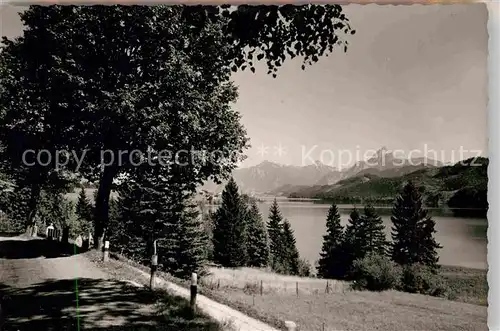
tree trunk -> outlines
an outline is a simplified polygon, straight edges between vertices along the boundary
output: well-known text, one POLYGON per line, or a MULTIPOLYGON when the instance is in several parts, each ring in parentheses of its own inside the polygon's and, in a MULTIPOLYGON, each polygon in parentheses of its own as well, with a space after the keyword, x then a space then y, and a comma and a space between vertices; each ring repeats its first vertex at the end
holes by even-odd
POLYGON ((35 184, 31 186, 29 205, 28 203, 29 212, 27 218, 27 228, 26 233, 30 236, 34 235, 33 234, 33 227, 35 223, 35 218, 41 191, 40 185, 35 184))
POLYGON ((107 166, 104 170, 101 179, 99 183, 98 193, 96 198, 95 207, 94 247, 95 248, 102 251, 104 240, 104 238, 109 219, 109 201, 111 190, 112 183, 115 176, 118 170, 114 167, 107 166))
POLYGON ((69 243, 69 230, 70 230, 69 226, 64 226, 62 233, 62 243, 66 244, 69 243))

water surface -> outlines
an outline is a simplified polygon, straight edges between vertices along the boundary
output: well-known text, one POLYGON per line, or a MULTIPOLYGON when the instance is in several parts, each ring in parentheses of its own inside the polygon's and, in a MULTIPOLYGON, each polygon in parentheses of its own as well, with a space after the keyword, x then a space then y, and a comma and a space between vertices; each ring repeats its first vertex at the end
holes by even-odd
MULTIPOLYGON (((483 269, 487 269, 487 240, 486 235, 487 223, 486 219, 455 217, 451 211, 440 209, 430 209, 429 213, 436 222, 436 240, 444 247, 439 250, 441 264, 446 265, 483 269)), ((330 205, 309 201, 299 201, 282 199, 278 201, 283 216, 288 219, 295 232, 296 240, 300 255, 310 261, 312 265, 319 257, 323 236, 326 231, 326 217, 330 205)), ((386 233, 389 240, 392 223, 390 219, 391 207, 379 207, 378 210, 386 226, 386 233)), ((338 205, 343 226, 347 224, 353 205, 338 205)), ((259 207, 264 219, 267 221, 271 200, 259 201, 259 207)))

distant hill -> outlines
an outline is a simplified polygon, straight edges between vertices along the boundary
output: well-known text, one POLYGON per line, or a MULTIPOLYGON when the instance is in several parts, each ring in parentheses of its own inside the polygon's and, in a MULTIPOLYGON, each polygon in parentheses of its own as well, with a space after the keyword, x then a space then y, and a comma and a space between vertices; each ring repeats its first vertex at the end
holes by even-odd
POLYGON ((422 157, 407 159, 396 157, 393 152, 388 150, 386 147, 381 147, 372 157, 365 161, 360 161, 349 168, 342 171, 333 172, 325 176, 318 181, 315 185, 332 185, 344 179, 352 177, 357 175, 372 174, 382 177, 396 177, 419 169, 442 166, 441 162, 427 158, 422 157))
MULTIPOLYGON (((323 164, 319 161, 312 165, 302 166, 282 165, 269 161, 265 161, 257 165, 246 168, 236 169, 233 173, 234 178, 241 190, 248 193, 263 194, 274 190, 285 185, 290 185, 294 186, 301 185, 307 186, 312 185, 327 174, 335 171, 335 168, 323 164)), ((224 186, 209 182, 204 185, 203 189, 217 193, 221 192, 224 186)))
POLYGON ((391 203, 399 193, 403 185, 409 180, 413 181, 419 187, 426 200, 426 205, 431 207, 446 206, 453 208, 466 208, 487 209, 487 168, 489 162, 487 158, 471 158, 451 166, 433 167, 425 167, 408 173, 404 173, 411 168, 397 170, 404 174, 396 177, 397 171, 383 177, 379 174, 384 174, 385 170, 376 174, 364 171, 355 176, 340 181, 332 185, 317 185, 299 189, 293 192, 288 191, 288 196, 294 198, 311 198, 331 200, 341 203, 359 203, 368 201, 380 203, 391 203))
MULTIPOLYGON (((341 181, 361 174, 374 175, 387 178, 400 176, 420 169, 441 166, 440 162, 424 158, 413 158, 409 160, 396 157, 392 152, 383 147, 367 160, 358 162, 345 170, 340 170, 317 161, 314 165, 298 166, 281 165, 273 162, 265 161, 255 166, 237 169, 232 173, 241 190, 246 193, 280 195, 286 196, 293 192, 313 186, 326 186, 333 185, 341 181)), ((204 190, 216 193, 221 192, 224 186, 209 182, 202 186, 204 190)))

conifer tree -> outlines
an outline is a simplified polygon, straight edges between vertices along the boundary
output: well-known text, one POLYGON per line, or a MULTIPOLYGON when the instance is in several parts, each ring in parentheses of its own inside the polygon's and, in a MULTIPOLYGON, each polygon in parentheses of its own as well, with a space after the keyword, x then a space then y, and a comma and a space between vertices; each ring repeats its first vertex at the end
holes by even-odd
POLYGON ((166 179, 143 172, 140 177, 120 186, 117 200, 110 201, 110 228, 109 234, 114 246, 124 254, 129 257, 149 265, 152 253, 152 242, 157 239, 157 248, 158 262, 160 269, 180 278, 189 278, 192 272, 203 273, 205 267, 207 254, 207 237, 204 232, 196 206, 188 196, 179 191, 170 190, 166 179))
POLYGON ((231 178, 227 184, 222 194, 222 202, 215 214, 215 220, 213 238, 214 259, 216 263, 226 267, 240 267, 246 265, 247 260, 246 251, 245 235, 246 221, 246 209, 241 199, 236 182, 231 178))
POLYGON ((285 268, 283 257, 283 244, 282 240, 283 226, 283 218, 280 211, 279 206, 275 198, 270 208, 269 217, 267 224, 267 228, 269 237, 271 267, 274 271, 279 272, 285 272, 285 268))
POLYGON ((252 200, 247 215, 248 218, 247 223, 247 236, 246 240, 247 246, 248 266, 253 267, 266 267, 269 263, 269 240, 266 226, 260 213, 256 202, 252 200))
POLYGON ((342 271, 344 272, 344 278, 349 278, 352 267, 354 261, 360 259, 364 256, 363 251, 364 244, 363 240, 362 230, 363 224, 363 219, 357 208, 354 208, 350 214, 347 226, 346 226, 344 235, 344 239, 341 250, 343 251, 344 258, 342 271))
POLYGON ((443 247, 434 239, 435 227, 435 223, 423 207, 422 197, 418 190, 412 182, 408 182, 404 187, 401 195, 397 197, 392 211, 392 215, 391 219, 393 224, 391 236, 393 240, 392 251, 392 259, 397 263, 401 265, 423 264, 437 270, 439 257, 436 250, 443 247))
POLYGON ((109 233, 109 239, 118 252, 134 260, 143 262, 147 265, 150 258, 147 251, 148 229, 152 220, 145 217, 141 212, 141 203, 144 199, 144 191, 132 183, 120 186, 118 197, 115 203, 110 203, 110 211, 116 210, 119 212, 110 212, 116 216, 110 218, 109 226, 113 229, 109 233))
POLYGON ((169 233, 165 233, 165 239, 162 243, 162 247, 161 254, 165 256, 163 260, 163 265, 166 270, 174 276, 185 279, 190 277, 193 272, 203 275, 205 271, 207 256, 206 244, 208 239, 203 230, 199 212, 194 203, 188 200, 180 208, 178 212, 174 213, 170 219, 171 224, 169 233))
POLYGON ((92 221, 93 209, 92 205, 86 195, 84 187, 82 187, 80 192, 76 206, 76 216, 78 217, 81 231, 84 236, 88 234, 92 229, 92 221))
POLYGON ((362 238, 361 244, 364 242, 364 246, 362 248, 362 258, 369 254, 374 254, 383 256, 387 254, 388 242, 385 233, 385 227, 382 219, 377 213, 375 209, 372 205, 369 204, 364 207, 364 215, 362 216, 361 229, 360 234, 362 238))
POLYGON ((79 218, 83 220, 90 221, 91 219, 92 212, 92 208, 91 204, 86 195, 85 190, 82 186, 76 206, 76 213, 79 218))
POLYGON ((327 233, 323 237, 322 249, 318 263, 318 276, 325 278, 343 278, 345 274, 344 266, 345 264, 345 258, 343 249, 344 233, 344 229, 341 223, 340 215, 336 204, 332 204, 329 209, 326 221, 326 225, 327 233))
POLYGON ((285 268, 285 274, 299 275, 300 259, 298 250, 296 246, 296 241, 293 230, 288 220, 285 219, 283 222, 282 243, 283 243, 283 257, 285 268))
POLYGON ((381 218, 376 212, 375 208, 369 204, 365 206, 363 216, 355 207, 350 216, 349 223, 346 228, 343 248, 345 255, 345 273, 348 278, 354 262, 354 261, 362 259, 371 254, 379 255, 383 256, 387 254, 387 250, 388 244, 385 233, 385 227, 381 218))

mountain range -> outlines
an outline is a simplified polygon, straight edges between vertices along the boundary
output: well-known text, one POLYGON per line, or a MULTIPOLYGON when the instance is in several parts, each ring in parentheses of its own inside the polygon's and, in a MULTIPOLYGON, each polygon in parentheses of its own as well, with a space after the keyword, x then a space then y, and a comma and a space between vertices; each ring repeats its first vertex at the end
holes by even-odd
POLYGON ((411 181, 418 187, 424 199, 425 205, 429 207, 449 207, 465 215, 469 213, 471 215, 485 217, 488 206, 487 194, 488 178, 487 171, 489 163, 487 158, 477 157, 457 162, 457 164, 439 167, 426 167, 397 176, 383 177, 378 174, 365 173, 361 172, 354 176, 340 181, 331 185, 316 185, 304 187, 288 187, 285 194, 291 198, 312 198, 333 201, 337 203, 358 204, 369 202, 377 204, 392 204, 394 199, 400 192, 406 182, 411 181))
MULTIPOLYGON (((403 175, 421 169, 443 166, 441 162, 425 158, 415 158, 409 159, 397 158, 394 153, 383 147, 367 160, 360 161, 348 168, 341 170, 318 161, 313 164, 304 166, 282 165, 269 161, 265 161, 257 165, 246 168, 240 168, 233 171, 233 177, 239 186, 242 192, 258 194, 287 195, 292 192, 304 187, 316 186, 333 185, 343 180, 360 175, 375 175, 379 177, 389 178, 403 175)), ((202 186, 204 190, 216 193, 221 192, 224 186, 209 182, 202 186)))

